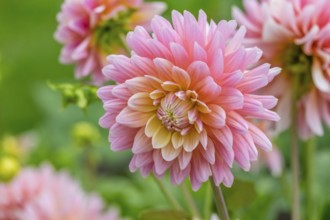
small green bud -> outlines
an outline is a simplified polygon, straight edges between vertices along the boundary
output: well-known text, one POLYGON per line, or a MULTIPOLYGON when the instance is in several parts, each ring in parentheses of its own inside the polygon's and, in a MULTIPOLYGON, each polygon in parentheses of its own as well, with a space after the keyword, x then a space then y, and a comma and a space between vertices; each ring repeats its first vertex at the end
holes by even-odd
POLYGON ((91 146, 100 139, 100 134, 97 128, 90 123, 86 122, 80 122, 75 124, 72 130, 72 134, 73 138, 77 145, 82 147, 91 146))

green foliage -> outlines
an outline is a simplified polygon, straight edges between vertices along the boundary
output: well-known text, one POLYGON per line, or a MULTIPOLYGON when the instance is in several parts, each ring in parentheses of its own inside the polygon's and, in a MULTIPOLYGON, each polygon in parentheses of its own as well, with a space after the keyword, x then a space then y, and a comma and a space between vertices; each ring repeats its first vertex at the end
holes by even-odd
POLYGON ((189 219, 182 211, 172 210, 147 210, 140 214, 139 220, 170 220, 168 219, 175 220, 189 220, 189 219))
POLYGON ((231 188, 225 190, 224 193, 225 197, 227 201, 227 205, 229 210, 233 210, 234 211, 240 208, 244 207, 248 205, 255 200, 257 196, 254 184, 253 182, 244 181, 236 179, 233 184, 231 188))
POLYGON ((86 110, 89 105, 94 102, 98 100, 99 100, 96 94, 97 90, 97 87, 91 85, 79 84, 72 84, 68 83, 54 84, 49 82, 48 84, 51 89, 60 93, 62 97, 62 103, 63 107, 66 107, 71 104, 76 105, 80 108, 84 110, 86 110))

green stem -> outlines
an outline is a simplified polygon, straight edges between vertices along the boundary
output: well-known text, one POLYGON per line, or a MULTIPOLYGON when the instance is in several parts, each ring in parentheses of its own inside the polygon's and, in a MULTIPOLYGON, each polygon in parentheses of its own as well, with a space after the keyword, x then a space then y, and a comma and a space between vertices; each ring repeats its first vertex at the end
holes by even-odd
POLYGON ((210 220, 212 205, 212 191, 211 186, 208 182, 206 189, 204 203, 204 208, 203 210, 204 218, 208 220, 209 218, 210 220))
POLYGON ((198 209, 198 208, 195 202, 190 190, 188 189, 186 184, 184 183, 183 182, 182 186, 184 198, 191 213, 194 217, 198 217, 200 220, 201 216, 199 212, 198 209))
POLYGON ((214 195, 214 197, 216 205, 218 212, 219 215, 221 220, 230 220, 228 212, 223 195, 220 185, 219 187, 215 185, 214 181, 212 177, 210 177, 209 181, 210 181, 214 195))
POLYGON ((291 130, 291 159, 292 181, 292 213, 291 211, 292 216, 291 220, 300 220, 300 185, 299 176, 300 172, 299 163, 299 141, 297 123, 297 101, 298 99, 297 94, 298 96, 297 91, 299 87, 299 78, 297 77, 293 77, 292 101, 291 112, 292 125, 291 130))
POLYGON ((306 198, 307 218, 309 220, 315 220, 317 219, 315 214, 315 201, 316 203, 314 188, 314 177, 315 179, 314 172, 314 160, 316 143, 316 139, 313 137, 307 141, 306 146, 305 156, 306 166, 306 198))
POLYGON ((162 192, 164 196, 168 202, 174 209, 178 210, 182 210, 181 206, 179 204, 175 198, 167 189, 161 180, 160 181, 157 177, 153 176, 155 181, 157 184, 159 188, 162 192))

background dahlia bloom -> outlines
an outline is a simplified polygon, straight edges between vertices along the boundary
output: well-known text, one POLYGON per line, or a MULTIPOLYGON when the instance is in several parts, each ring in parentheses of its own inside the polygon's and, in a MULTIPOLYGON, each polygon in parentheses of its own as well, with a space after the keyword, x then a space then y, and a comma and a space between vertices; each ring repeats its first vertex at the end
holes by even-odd
POLYGON ((5 184, 0 184, 0 220, 77 220, 118 220, 119 218, 115 210, 108 211, 107 213, 103 212, 105 208, 101 199, 95 195, 86 195, 79 186, 68 174, 63 172, 57 173, 48 165, 44 165, 39 168, 26 168, 22 170, 18 176, 9 183, 5 184))
POLYGON ((245 170, 250 170, 251 161, 257 160, 257 146, 268 152, 271 148, 271 143, 262 131, 246 119, 255 118, 275 121, 279 119, 277 114, 268 109, 275 107, 277 100, 272 96, 257 95, 251 94, 256 90, 265 86, 280 72, 279 68, 270 68, 269 63, 252 68, 248 68, 257 62, 261 56, 261 51, 256 48, 243 48, 242 43, 245 32, 245 27, 236 30, 237 25, 235 21, 207 22, 206 14, 201 10, 197 20, 190 12, 179 13, 173 10, 172 17, 173 25, 163 17, 157 16, 151 21, 152 36, 142 27, 138 27, 127 35, 127 42, 132 51, 132 56, 112 55, 108 57, 110 63, 103 70, 106 77, 117 82, 117 85, 104 86, 97 92, 104 104, 105 114, 100 120, 100 126, 110 129, 109 139, 113 151, 130 150, 134 153, 129 167, 132 172, 140 169, 143 176, 152 172, 159 178, 169 169, 172 183, 180 184, 186 177, 190 177, 193 189, 197 190, 212 175, 216 184, 223 183, 227 186, 231 186, 233 179, 231 168, 235 160, 245 170))
POLYGON ((280 98, 277 107, 277 111, 282 119, 276 126, 276 131, 280 132, 289 127, 291 122, 290 113, 290 109, 292 101, 292 82, 295 77, 299 83, 298 91, 299 97, 297 105, 297 118, 300 137, 305 139, 314 134, 319 135, 323 135, 322 121, 330 127, 330 16, 329 9, 330 5, 328 0, 265 0, 261 1, 253 0, 244 0, 245 14, 241 12, 238 8, 233 8, 233 16, 239 23, 247 27, 247 45, 256 45, 264 51, 264 61, 283 67, 283 73, 274 80, 264 91, 280 98))
POLYGON ((57 17, 59 25, 54 37, 61 43, 64 44, 60 58, 61 62, 67 64, 76 64, 75 74, 76 78, 81 78, 91 74, 96 83, 100 83, 104 81, 101 70, 105 63, 105 55, 115 52, 120 53, 124 53, 123 45, 120 39, 121 35, 125 35, 137 25, 142 25, 147 27, 150 20, 155 14, 159 14, 165 10, 165 4, 160 2, 146 3, 141 0, 66 0, 62 6, 62 10, 57 17))

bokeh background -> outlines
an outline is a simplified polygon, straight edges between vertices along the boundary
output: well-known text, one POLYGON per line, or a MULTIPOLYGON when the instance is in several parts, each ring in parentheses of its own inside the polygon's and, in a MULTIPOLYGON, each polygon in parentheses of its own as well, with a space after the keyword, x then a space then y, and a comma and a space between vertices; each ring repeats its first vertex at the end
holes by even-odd
MULTIPOLYGON (((60 9, 62 1, 58 0, 45 1, 41 0, 28 1, 14 0, 0 0, 0 139, 2 147, 5 145, 19 150, 21 166, 37 166, 47 161, 52 164, 58 169, 65 169, 78 179, 86 190, 97 192, 102 196, 108 205, 116 206, 124 216, 136 219, 142 210, 153 208, 170 208, 151 177, 143 180, 138 174, 132 174, 128 172, 129 152, 110 152, 107 138, 108 132, 98 126, 98 120, 103 113, 101 102, 95 102, 86 109, 82 110, 74 105, 63 108, 60 93, 50 89, 49 84, 74 82, 73 75, 74 65, 65 66, 60 64, 58 60, 61 46, 55 41, 53 36, 57 26, 56 15, 60 9)), ((238 177, 232 189, 225 191, 228 205, 232 216, 242 219, 289 219, 290 201, 290 175, 288 170, 289 164, 289 152, 288 135, 284 133, 274 141, 284 155, 284 169, 281 176, 273 178, 267 168, 260 165, 250 173, 245 173, 237 169, 234 174, 238 177)), ((317 205, 320 219, 330 219, 330 176, 329 172, 330 162, 330 138, 328 130, 326 135, 318 141, 318 149, 315 161, 318 198, 317 205)), ((197 16, 198 10, 203 9, 210 19, 217 21, 221 19, 230 19, 231 7, 235 5, 241 6, 241 0, 167 0, 168 9, 163 16, 169 18, 171 9, 175 9, 179 11, 188 10, 197 16)), ((193 194, 198 204, 198 208, 202 210, 205 205, 204 197, 210 188, 206 183, 199 192, 193 194)), ((182 188, 170 186, 166 178, 165 182, 183 204, 182 188)))

